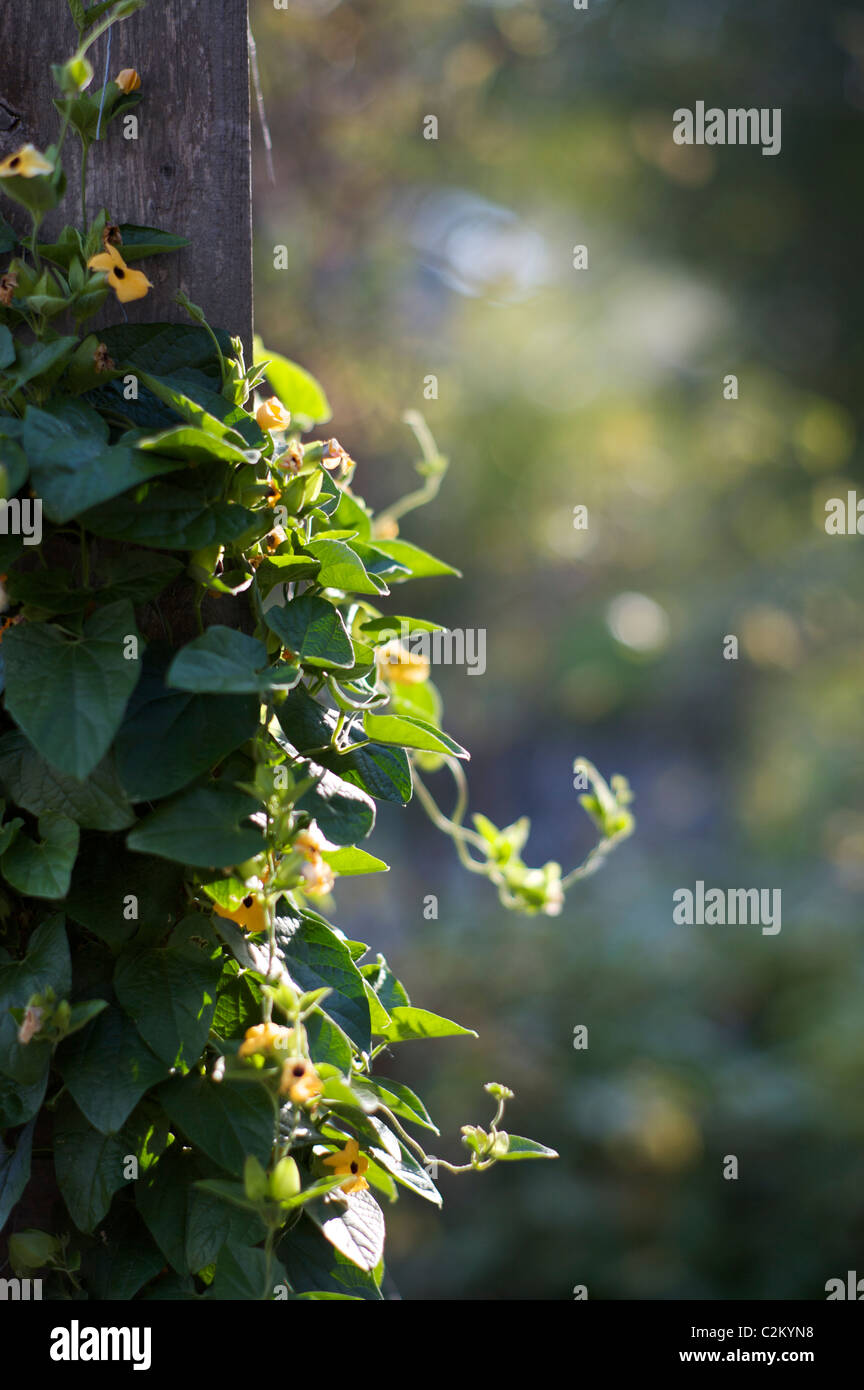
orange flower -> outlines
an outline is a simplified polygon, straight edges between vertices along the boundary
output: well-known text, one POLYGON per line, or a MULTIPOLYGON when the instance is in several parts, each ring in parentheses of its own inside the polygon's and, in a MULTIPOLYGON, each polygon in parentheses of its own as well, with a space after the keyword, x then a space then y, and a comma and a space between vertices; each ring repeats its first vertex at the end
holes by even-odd
POLYGON ((130 269, 116 249, 106 241, 104 251, 90 258, 88 268, 105 274, 119 301, 124 303, 143 298, 152 286, 151 282, 142 272, 130 269))
POLYGON ((18 276, 13 271, 0 276, 0 304, 6 307, 11 306, 14 295, 14 292, 18 285, 18 276))
POLYGON ((291 415, 285 408, 277 396, 273 396, 261 404, 256 411, 256 421, 261 429, 271 431, 288 429, 291 422, 291 415))
POLYGON ((299 1057, 284 1062, 279 1094, 287 1095, 292 1103, 299 1105, 312 1101, 323 1091, 323 1085, 311 1062, 299 1057))
POLYGON ((377 650, 376 657, 380 674, 384 680, 392 684, 407 684, 411 685, 425 682, 429 678, 430 672, 429 662, 424 658, 410 651, 397 638, 377 650))
POLYGON ((52 173, 55 166, 39 151, 31 143, 24 145, 0 162, 0 177, 12 177, 19 176, 27 179, 52 173))
POLYGON ((368 1189, 368 1183, 363 1175, 368 1167, 368 1158, 359 1153, 359 1143, 354 1139, 348 1139, 343 1149, 332 1154, 323 1160, 324 1164, 333 1168, 334 1175, 345 1175, 349 1180, 341 1184, 341 1190, 349 1194, 368 1189))
POLYGON ((99 343, 94 353, 93 357, 94 371, 99 374, 111 371, 115 369, 116 365, 113 359, 109 355, 107 347, 104 343, 99 343))
POLYGON ((124 94, 128 94, 137 90, 141 87, 141 79, 137 71, 131 67, 120 71, 117 75, 115 79, 116 84, 124 94))
POLYGON ((253 894, 248 894, 242 901, 238 908, 231 910, 217 905, 216 914, 235 923, 252 935, 266 930, 267 926, 266 912, 263 902, 253 894))
POLYGON ((246 1031, 244 1040, 239 1049, 238 1056, 245 1058, 260 1053, 279 1051, 284 1051, 289 1044, 291 1037, 291 1030, 272 1023, 269 1021, 252 1027, 246 1031))

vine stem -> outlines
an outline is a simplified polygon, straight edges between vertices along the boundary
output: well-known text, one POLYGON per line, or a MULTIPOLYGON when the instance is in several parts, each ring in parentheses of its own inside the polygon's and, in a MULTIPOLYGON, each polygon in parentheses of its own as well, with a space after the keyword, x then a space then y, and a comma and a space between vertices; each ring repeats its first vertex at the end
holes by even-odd
POLYGON ((472 859, 465 845, 470 843, 482 850, 485 846, 481 836, 461 825, 461 821, 467 807, 467 783, 461 770, 448 759, 447 765, 457 785, 457 805, 450 819, 440 809, 413 764, 414 782, 418 797, 432 823, 453 840, 461 862, 469 871, 489 876, 490 864, 472 859))

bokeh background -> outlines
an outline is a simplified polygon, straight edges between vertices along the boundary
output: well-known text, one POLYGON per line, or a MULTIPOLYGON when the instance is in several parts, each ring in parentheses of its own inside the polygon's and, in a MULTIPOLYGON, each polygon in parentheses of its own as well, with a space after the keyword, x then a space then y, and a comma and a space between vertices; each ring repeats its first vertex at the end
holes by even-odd
POLYGON ((502 1165, 482 1177, 446 1178, 444 1215, 407 1194, 390 1214, 389 1269, 402 1298, 569 1299, 578 1283, 601 1299, 823 1299, 825 1280, 864 1267, 862 959, 864 642, 861 538, 826 536, 823 504, 859 482, 864 15, 859 5, 807 0, 594 0, 580 13, 566 0, 288 0, 253 0, 252 17, 273 144, 274 183, 259 138, 256 159, 256 320, 267 344, 305 363, 328 387, 337 435, 358 461, 356 489, 380 506, 412 485, 415 449, 401 413, 420 407, 452 467, 438 501, 405 521, 403 534, 461 567, 465 577, 413 584, 391 607, 488 632, 487 674, 438 669, 448 730, 471 748, 472 805, 502 825, 527 812, 533 823, 528 862, 575 864, 593 841, 570 780, 577 753, 633 782, 639 830, 597 876, 572 891, 560 918, 521 918, 503 911, 488 885, 467 875, 418 807, 382 810, 373 848, 393 863, 392 874, 342 887, 336 921, 387 954, 415 1000, 478 1030, 479 1040, 411 1044, 387 1068, 423 1093, 443 1133, 437 1151, 459 1161, 458 1126, 489 1118, 482 1082, 499 1079, 517 1090, 507 1127, 557 1147, 559 1163, 502 1165), (707 105, 782 107, 782 153, 674 145, 672 110, 707 105), (700 878, 710 886, 782 888, 783 929, 673 926, 672 892, 700 878), (439 921, 423 920, 423 896, 439 895, 439 921), (740 400, 723 400, 725 374, 739 375, 740 400), (589 270, 571 268, 577 243, 589 246, 589 270), (273 270, 275 244, 288 245, 289 269, 273 270), (725 635, 739 637, 739 660, 723 660, 725 635), (436 374, 439 400, 423 401, 423 378, 436 374), (723 1180, 726 1154, 738 1156, 740 1179, 723 1180), (589 1049, 573 1050, 573 1028, 588 1026, 589 1049), (589 507, 588 531, 572 528, 577 504, 589 507), (438 141, 422 138, 428 114, 439 117, 438 141))

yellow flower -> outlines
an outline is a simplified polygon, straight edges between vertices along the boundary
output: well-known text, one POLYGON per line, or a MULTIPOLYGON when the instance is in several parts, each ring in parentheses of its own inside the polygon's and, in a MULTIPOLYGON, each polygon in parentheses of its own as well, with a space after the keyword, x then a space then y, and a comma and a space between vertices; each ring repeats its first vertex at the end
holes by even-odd
POLYGON ((256 421, 261 429, 270 431, 287 429, 291 422, 291 416, 277 397, 273 396, 261 404, 256 411, 256 421))
POLYGON ((342 1150, 332 1154, 323 1160, 325 1166, 333 1167, 334 1175, 345 1175, 349 1180, 341 1185, 341 1190, 349 1194, 368 1189, 368 1183, 363 1175, 368 1167, 368 1159, 359 1153, 359 1143, 354 1139, 349 1139, 342 1150))
POLYGON ((252 894, 248 894, 242 901, 239 907, 232 911, 221 907, 216 908, 217 915, 232 921, 251 934, 265 931, 267 927, 266 911, 263 902, 252 894))
POLYGON ((114 290, 119 301, 123 303, 143 298, 153 285, 142 272, 130 269, 114 246, 106 243, 103 252, 93 256, 88 262, 88 268, 105 273, 109 283, 114 290))
POLYGON ((284 1063, 280 1085, 280 1094, 288 1096, 292 1103, 300 1105, 315 1099, 323 1091, 323 1086, 312 1063, 302 1058, 294 1058, 284 1063))
POLYGON ((391 684, 418 684, 426 681, 430 674, 430 666, 426 659, 413 653, 395 638, 377 650, 376 657, 380 675, 391 684))
POLYGON ((131 67, 120 71, 115 78, 115 82, 124 94, 128 94, 137 90, 141 87, 141 79, 137 71, 131 67))
POLYGON ((313 820, 306 829, 299 832, 294 840, 293 847, 308 859, 312 860, 326 848, 332 848, 316 824, 313 820))
POLYGON ((301 866, 301 872, 303 879, 302 889, 309 895, 317 895, 329 893, 333 888, 335 881, 335 876, 331 867, 318 853, 306 856, 307 862, 301 866))
POLYGON ((54 168, 51 162, 30 143, 24 145, 0 163, 0 177, 8 177, 21 176, 27 179, 52 173, 54 168))
POLYGON ((264 1052, 284 1051, 289 1044, 291 1037, 291 1030, 272 1023, 268 1021, 252 1027, 246 1031, 244 1040, 239 1049, 238 1056, 245 1058, 264 1052))

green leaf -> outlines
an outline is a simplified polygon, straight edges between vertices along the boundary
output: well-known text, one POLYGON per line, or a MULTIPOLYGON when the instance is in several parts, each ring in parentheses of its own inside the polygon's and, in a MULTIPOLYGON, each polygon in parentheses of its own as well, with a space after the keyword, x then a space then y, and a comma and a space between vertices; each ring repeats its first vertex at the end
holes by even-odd
POLYGON ((192 1189, 191 1185, 199 1175, 199 1167, 193 1154, 184 1151, 181 1144, 174 1142, 135 1184, 136 1207, 147 1228, 164 1256, 178 1273, 185 1273, 188 1268, 185 1255, 187 1217, 192 1189))
POLYGON ((166 682, 171 687, 197 693, 260 693, 274 689, 286 690, 297 684, 301 674, 299 667, 282 664, 270 668, 266 648, 257 639, 231 628, 215 625, 184 646, 176 655, 167 673, 166 682))
POLYGON ((136 445, 138 449, 193 463, 216 459, 224 462, 245 464, 247 459, 245 450, 223 438, 217 438, 203 429, 189 425, 175 427, 138 439, 136 445))
POLYGON ((559 1157, 556 1151, 530 1139, 514 1135, 508 1135, 509 1143, 506 1152, 496 1152, 497 1161, 513 1161, 527 1159, 553 1159, 559 1157))
POLYGON ((7 796, 19 806, 37 816, 52 812, 68 817, 83 828, 113 831, 127 828, 135 818, 118 778, 112 758, 106 757, 83 782, 57 771, 44 761, 20 731, 11 731, 0 738, 0 782, 7 796))
POLYGON ((362 1270, 372 1272, 382 1259, 385 1235, 384 1220, 380 1207, 369 1191, 361 1191, 350 1196, 343 1203, 331 1202, 320 1208, 311 1208, 309 1214, 324 1236, 343 1256, 362 1270))
POLYGON ((390 1009, 390 1025, 379 1035, 392 1042, 463 1035, 477 1037, 476 1033, 434 1013, 411 1006, 403 1006, 390 1009))
POLYGON ((305 1022, 311 1057, 315 1065, 328 1064, 335 1066, 340 1073, 350 1072, 353 1058, 353 1050, 351 1042, 342 1029, 327 1015, 321 1012, 315 1012, 305 1022))
MULTIPOLYGON (((215 1262, 222 1246, 229 1240, 249 1245, 261 1236, 262 1228, 257 1212, 228 1205, 223 1197, 217 1196, 213 1189, 218 1182, 218 1187, 232 1187, 236 1185, 217 1181, 200 1181, 189 1191, 186 1224, 186 1262, 189 1269, 196 1272, 215 1262)), ((236 1184, 242 1194, 242 1184, 236 1184)))
POLYGON ((261 832, 240 823, 257 810, 257 804, 245 793, 219 783, 209 786, 195 786, 163 803, 128 834, 127 845, 131 849, 202 868, 219 868, 241 863, 257 854, 263 847, 261 832))
POLYGON ((341 614, 335 606, 321 597, 303 595, 282 606, 271 606, 264 615, 268 627, 293 654, 293 658, 305 666, 327 669, 343 667, 348 669, 354 665, 354 649, 341 614))
MULTIPOLYGON (((316 761, 336 774, 340 779, 378 799, 405 804, 412 796, 412 775, 406 755, 401 749, 372 744, 343 754, 322 750, 315 754, 316 761)), ((336 722, 336 713, 324 709, 299 685, 291 696, 277 711, 277 722, 293 746, 301 752, 329 744, 336 722)))
POLYGON ((91 1232, 107 1213, 113 1194, 125 1185, 124 1162, 130 1151, 130 1137, 127 1133, 103 1134, 92 1126, 67 1094, 60 1099, 56 1112, 54 1130, 54 1164, 59 1187, 70 1216, 80 1231, 91 1232))
POLYGON ((374 826, 376 813, 374 802, 364 791, 314 763, 308 763, 309 774, 318 777, 317 783, 296 802, 298 809, 306 811, 314 818, 325 837, 335 845, 349 846, 368 835, 374 826))
POLYGON ((26 623, 13 628, 4 639, 3 648, 6 664, 6 708, 37 750, 56 769, 83 781, 103 758, 121 722, 125 706, 140 676, 141 664, 137 654, 137 636, 132 605, 121 600, 96 612, 84 625, 82 636, 69 640, 53 625, 26 623), (126 659, 127 638, 135 637, 135 657, 126 659))
POLYGON ((381 1302, 382 1298, 374 1272, 362 1270, 333 1247, 309 1218, 305 1218, 286 1234, 278 1248, 291 1285, 300 1298, 360 1299, 381 1302))
POLYGON ((252 448, 264 447, 266 441, 255 421, 239 406, 232 405, 218 393, 200 384, 191 372, 174 372, 171 377, 162 377, 138 369, 139 380, 159 399, 190 424, 216 439, 224 441, 242 449, 245 441, 252 448))
POLYGON ((377 539, 375 543, 376 548, 402 565, 410 572, 406 575, 393 575, 394 582, 402 582, 408 578, 421 578, 445 575, 454 575, 461 578, 461 572, 409 542, 399 539, 385 541, 377 539))
POLYGON ((328 986, 333 992, 325 999, 325 1011, 361 1051, 369 1051, 371 1039, 370 1014, 362 977, 346 944, 324 923, 308 917, 298 920, 286 917, 276 917, 276 939, 279 955, 296 985, 305 992, 328 986))
POLYGON ((70 336, 63 336, 50 343, 41 343, 37 341, 31 344, 19 343, 17 349, 17 364, 15 370, 8 373, 15 390, 20 390, 26 385, 44 376, 60 367, 69 357, 78 344, 78 339, 70 336))
POLYGON ((110 446, 93 437, 75 438, 70 435, 54 443, 31 459, 31 473, 34 489, 42 499, 46 517, 59 524, 63 524, 84 512, 160 475, 173 471, 179 465, 174 461, 121 446, 110 446))
POLYGON ((379 954, 376 961, 360 967, 361 972, 370 984, 384 1007, 390 1012, 397 1008, 409 1005, 410 1000, 404 986, 393 974, 383 956, 379 954))
POLYGON ((321 563, 316 579, 322 587, 335 589, 350 593, 383 594, 389 592, 384 582, 370 577, 356 552, 342 540, 314 539, 307 544, 306 549, 321 563))
POLYGON ((373 873, 389 871, 389 866, 383 861, 357 847, 353 846, 331 851, 324 851, 322 856, 332 869, 341 876, 363 875, 373 873))
POLYGON ((19 1082, 0 1071, 0 1132, 24 1125, 40 1110, 44 1099, 48 1080, 47 1056, 41 1074, 32 1082, 19 1082))
POLYGON ((187 941, 184 945, 142 949, 127 948, 117 962, 114 979, 118 1000, 135 1023, 141 1035, 157 1056, 172 1066, 192 1066, 198 1059, 208 1036, 215 1008, 217 986, 223 967, 221 954, 204 945, 197 947, 187 941))
POLYGON ((236 1175, 242 1172, 246 1156, 252 1153, 264 1166, 268 1163, 274 1135, 276 1116, 272 1099, 263 1086, 248 1083, 238 1084, 226 1080, 217 1083, 205 1077, 174 1078, 159 1088, 158 1097, 173 1124, 178 1127, 191 1143, 198 1146, 222 1168, 236 1175))
POLYGON ((442 1207, 441 1195, 427 1172, 384 1122, 371 1114, 368 1121, 378 1133, 381 1143, 371 1145, 371 1152, 377 1163, 393 1176, 398 1182, 435 1206, 442 1207))
POLYGON ((366 1078, 355 1078, 352 1084, 363 1095, 369 1095, 378 1099, 397 1117, 409 1121, 438 1134, 439 1130, 432 1121, 421 1099, 404 1083, 376 1075, 366 1078))
MULTIPOLYGON (((7 368, 15 360, 16 352, 15 343, 9 328, 4 325, 0 325, 0 370, 7 368)), ((3 250, 3 228, 0 224, 0 255, 3 250)))
POLYGON ((163 483, 149 485, 145 496, 139 499, 137 494, 125 494, 87 512, 81 519, 86 527, 96 535, 156 548, 179 550, 198 550, 214 544, 231 544, 257 523, 266 528, 269 523, 242 507, 211 497, 204 487, 194 488, 163 483))
POLYGON ((30 1179, 32 1143, 36 1121, 34 1117, 19 1134, 14 1148, 8 1150, 0 1137, 0 1230, 1 1232, 9 1216, 21 1197, 30 1179))
POLYGON ((145 1091, 164 1078, 168 1068, 145 1044, 134 1025, 121 1009, 110 1006, 82 1030, 60 1044, 57 1050, 57 1065, 68 1090, 89 1122, 102 1133, 113 1133, 120 1129, 145 1091))
MULTIPOLYGON (((255 698, 226 695, 198 695, 167 689, 163 681, 167 654, 151 647, 145 655, 143 675, 129 703, 127 714, 117 736, 116 753, 119 776, 132 801, 155 800, 180 790, 251 738, 259 723, 259 706, 255 698), (159 748, 159 758, 153 758, 153 748, 159 748)), ((2 760, 0 756, 0 779, 2 775, 2 760)))
POLYGON ((164 1264, 163 1255, 152 1240, 140 1218, 131 1205, 119 1205, 110 1213, 104 1229, 105 1241, 94 1242, 84 1255, 82 1270, 89 1297, 95 1300, 127 1301, 133 1299, 145 1284, 158 1275, 164 1264))
POLYGON ((163 860, 128 852, 123 842, 116 837, 99 834, 83 838, 65 908, 70 917, 113 947, 119 947, 138 931, 160 939, 185 909, 186 897, 183 891, 183 874, 179 866, 169 865, 163 860))
MULTIPOLYGON (((172 323, 171 324, 123 324, 100 330, 100 337, 106 344, 110 356, 116 361, 128 362, 131 366, 162 376, 168 376, 185 369, 196 369, 206 372, 216 380, 220 378, 219 362, 212 339, 206 330, 197 326, 172 323)), ((216 336, 223 354, 230 355, 233 351, 229 334, 216 329, 216 336)))
POLYGON ((122 240, 122 257, 128 263, 149 256, 181 249, 189 244, 189 239, 154 228, 125 223, 120 223, 119 227, 122 240))
POLYGON ((0 215, 0 254, 5 254, 13 250, 18 245, 18 238, 17 234, 11 226, 0 215))
POLYGON ((271 1262, 269 1268, 265 1250, 242 1245, 229 1241, 221 1249, 218 1256, 215 1276, 208 1297, 218 1301, 257 1301, 264 1298, 272 1299, 272 1287, 284 1282, 283 1272, 278 1262, 271 1262))
POLYGON ((69 887, 72 870, 78 850, 80 831, 76 822, 54 812, 47 812, 38 819, 39 842, 34 842, 28 835, 19 834, 2 858, 3 875, 11 886, 24 895, 40 898, 57 899, 65 897, 69 887))
POLYGON ((364 716, 364 728, 369 738, 378 742, 467 759, 471 756, 460 744, 425 721, 412 716, 402 715, 376 715, 367 712, 364 716))
POLYGON ((267 363, 266 376, 276 394, 292 415, 302 417, 311 424, 326 423, 331 417, 332 411, 323 389, 311 374, 296 363, 264 347, 262 340, 256 336, 253 361, 255 365, 267 363))

